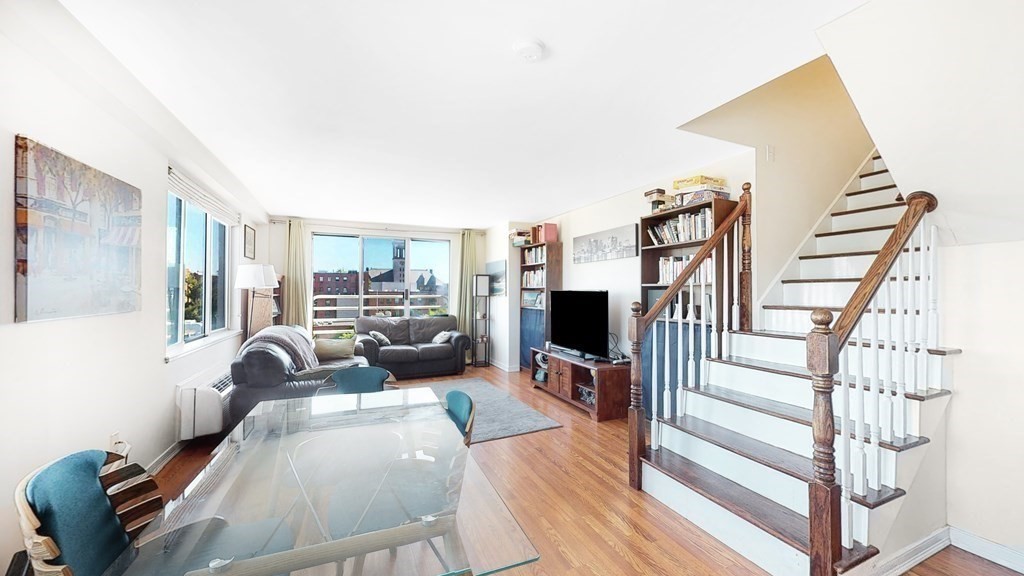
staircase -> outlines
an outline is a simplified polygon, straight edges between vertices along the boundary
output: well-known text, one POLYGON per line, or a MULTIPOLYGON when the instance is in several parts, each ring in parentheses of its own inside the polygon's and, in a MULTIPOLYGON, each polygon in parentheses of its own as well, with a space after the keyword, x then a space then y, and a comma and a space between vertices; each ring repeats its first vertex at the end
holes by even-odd
POLYGON ((839 573, 882 574, 894 554, 943 526, 945 521, 921 510, 944 508, 945 474, 932 474, 928 467, 945 458, 943 415, 950 396, 948 356, 959 351, 937 347, 935 232, 923 216, 937 204, 930 194, 901 195, 879 156, 869 158, 757 310, 749 309, 749 194, 698 254, 691 267, 708 258, 725 264, 713 283, 705 319, 696 314, 687 268, 662 298, 676 301, 688 314, 680 321, 661 300, 644 316, 634 303, 631 329, 634 357, 631 420, 631 481, 771 574, 824 576, 839 573), (648 338, 658 352, 649 371, 652 416, 649 446, 645 441, 640 346, 648 338), (760 319, 758 330, 751 330, 751 317, 760 319))

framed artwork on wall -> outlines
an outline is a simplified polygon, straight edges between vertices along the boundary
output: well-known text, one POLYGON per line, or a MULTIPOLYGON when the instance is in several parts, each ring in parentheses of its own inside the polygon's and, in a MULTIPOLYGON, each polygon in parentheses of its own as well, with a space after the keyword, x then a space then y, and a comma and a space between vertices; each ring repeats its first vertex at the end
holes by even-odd
POLYGON ((485 272, 490 278, 490 296, 502 296, 506 294, 506 260, 487 262, 485 265, 485 272))
POLYGON ((248 259, 255 259, 256 251, 256 233, 254 229, 248 225, 244 225, 244 257, 248 259))
POLYGON ((617 259, 634 257, 638 256, 638 224, 629 224, 620 227, 580 236, 573 238, 573 260, 575 264, 595 262, 617 259))
POLYGON ((142 238, 141 190, 94 168, 23 136, 17 136, 15 151, 15 320, 21 322, 131 312, 140 310, 142 238))

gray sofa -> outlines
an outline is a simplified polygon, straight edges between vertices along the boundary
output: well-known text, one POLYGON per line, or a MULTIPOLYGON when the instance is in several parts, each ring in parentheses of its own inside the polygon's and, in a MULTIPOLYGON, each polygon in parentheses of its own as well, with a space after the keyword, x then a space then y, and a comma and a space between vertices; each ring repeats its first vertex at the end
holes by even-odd
POLYGON ((453 316, 432 317, 393 318, 381 317, 360 317, 356 319, 357 345, 362 345, 363 353, 370 365, 383 367, 400 379, 465 373, 465 355, 470 347, 470 337, 457 331, 457 318, 453 316), (391 345, 382 347, 368 334, 372 331, 380 332, 390 339, 391 345), (447 343, 435 344, 431 340, 442 331, 451 331, 451 337, 447 343))

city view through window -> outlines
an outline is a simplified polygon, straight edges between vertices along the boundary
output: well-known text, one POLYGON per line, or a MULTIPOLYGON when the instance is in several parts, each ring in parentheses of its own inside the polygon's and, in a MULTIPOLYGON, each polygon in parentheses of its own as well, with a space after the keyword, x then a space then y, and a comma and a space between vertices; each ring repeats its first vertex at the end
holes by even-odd
POLYGON ((354 329, 354 320, 358 315, 387 317, 444 315, 449 313, 450 245, 448 241, 395 238, 363 237, 315 234, 313 238, 313 330, 315 336, 326 337, 354 329))

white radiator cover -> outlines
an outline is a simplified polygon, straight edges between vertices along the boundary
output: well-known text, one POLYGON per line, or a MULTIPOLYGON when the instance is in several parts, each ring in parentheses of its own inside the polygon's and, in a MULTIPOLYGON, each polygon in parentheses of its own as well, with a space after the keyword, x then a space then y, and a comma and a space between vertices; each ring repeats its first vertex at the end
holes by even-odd
POLYGON ((188 440, 201 436, 222 432, 229 423, 228 410, 228 401, 234 388, 230 372, 212 380, 195 380, 179 384, 177 388, 178 422, 178 440, 188 440))

